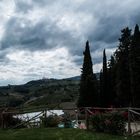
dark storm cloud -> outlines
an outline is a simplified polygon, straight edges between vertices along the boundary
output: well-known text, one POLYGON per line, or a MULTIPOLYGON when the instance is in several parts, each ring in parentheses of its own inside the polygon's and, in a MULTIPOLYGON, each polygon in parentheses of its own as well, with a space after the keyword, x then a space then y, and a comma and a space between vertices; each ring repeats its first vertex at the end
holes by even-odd
POLYGON ((93 33, 89 33, 92 35, 90 35, 92 39, 93 39, 97 42, 104 42, 109 44, 115 42, 116 42, 117 37, 119 36, 120 28, 122 27, 121 23, 124 23, 120 21, 122 21, 122 18, 120 17, 109 17, 111 18, 106 18, 100 19, 99 24, 95 30, 95 32, 94 30, 95 34, 93 33))
POLYGON ((59 42, 60 40, 60 44, 63 40, 61 39, 63 38, 62 33, 59 31, 58 30, 55 25, 52 25, 47 27, 45 23, 43 22, 38 23, 34 26, 27 26, 24 28, 21 27, 20 22, 21 19, 13 18, 8 23, 6 27, 5 35, 3 38, 1 45, 1 49, 5 49, 11 47, 17 47, 17 49, 27 49, 33 51, 37 51, 41 49, 51 49, 52 47, 56 47, 58 41, 59 42), (57 35, 57 39, 56 37, 57 35), (62 38, 61 37, 62 35, 62 38))
POLYGON ((7 23, 5 34, 3 37, 1 44, 1 50, 4 50, 8 48, 19 49, 26 49, 31 51, 35 51, 47 49, 52 49, 56 47, 67 47, 73 55, 74 54, 80 55, 79 52, 81 53, 80 47, 79 45, 79 41, 77 41, 77 38, 73 37, 73 36, 70 32, 66 31, 62 31, 56 24, 55 22, 51 23, 50 22, 42 21, 33 26, 30 26, 30 23, 25 23, 28 25, 24 28, 21 26, 22 22, 23 19, 13 18, 7 23))
POLYGON ((15 1, 16 8, 15 11, 17 12, 21 12, 26 13, 30 11, 31 9, 32 11, 33 5, 32 4, 26 3, 27 2, 20 0, 22 1, 16 0, 15 1))
POLYGON ((33 3, 40 6, 45 6, 45 5, 54 3, 56 1, 48 0, 33 0, 33 3))
POLYGON ((3 51, 5 52, 0 52, 0 65, 3 65, 8 63, 9 61, 9 60, 6 56, 7 52, 3 51))
POLYGON ((43 7, 49 4, 51 4, 55 1, 49 0, 32 0, 32 2, 28 1, 28 2, 24 0, 19 0, 21 1, 17 0, 14 0, 16 6, 16 10, 15 8, 16 12, 20 12, 27 13, 30 11, 32 11, 35 6, 42 7, 43 7))
POLYGON ((133 24, 131 25, 136 24, 140 25, 140 10, 138 13, 137 11, 133 17, 132 17, 130 21, 130 22, 133 24))
MULTIPOLYGON (((75 5, 73 1, 65 2, 60 0, 60 4, 57 0, 55 7, 59 12, 54 14, 60 14, 64 15, 70 12, 74 11, 78 14, 84 14, 83 18, 86 20, 85 14, 90 15, 92 17, 89 21, 86 28, 80 25, 81 34, 77 36, 78 32, 72 33, 71 29, 67 30, 64 30, 58 26, 58 19, 54 20, 50 20, 47 16, 40 21, 35 24, 30 23, 26 18, 22 17, 23 18, 15 17, 11 17, 6 26, 5 33, 2 39, 1 50, 9 48, 22 49, 26 49, 30 51, 35 51, 55 48, 62 47, 67 47, 69 51, 73 56, 77 55, 82 57, 83 55, 82 53, 84 49, 86 40, 89 39, 92 53, 96 51, 101 51, 105 48, 113 48, 117 46, 117 42, 120 35, 120 30, 127 26, 133 27, 136 23, 140 24, 139 16, 140 14, 140 10, 137 6, 133 5, 134 8, 129 10, 129 3, 123 2, 121 6, 119 2, 114 2, 110 0, 106 2, 101 3, 95 0, 94 1, 80 2, 75 5), (26 22, 25 23, 25 27, 22 27, 22 23, 26 22), (66 12, 66 4, 68 9, 66 12), (95 23, 93 26, 93 29, 91 25, 95 23), (97 23, 94 22, 97 21, 97 23), (89 25, 89 30, 88 28, 89 25)), ((16 12, 20 12, 27 13, 33 10, 36 6, 41 8, 46 6, 46 12, 50 12, 51 15, 54 11, 47 11, 50 4, 52 7, 53 2, 50 0, 32 0, 32 4, 24 1, 16 1, 16 12)), ((98 63, 102 61, 101 56, 94 58, 94 63, 98 63)), ((80 59, 73 60, 78 64, 81 64, 80 59)), ((79 23, 82 22, 79 18, 79 23)), ((71 25, 72 27, 76 25, 71 25)))
POLYGON ((79 0, 11 0, 4 0, 0 2, 0 16, 1 20, 0 25, 0 78, 0 84, 5 85, 9 83, 22 83, 30 80, 44 77, 44 76, 57 78, 72 77, 70 76, 80 75, 80 69, 83 62, 83 53, 86 41, 89 40, 92 59, 94 66, 93 65, 94 72, 99 72, 102 66, 102 60, 103 50, 105 47, 108 58, 115 51, 122 29, 126 27, 134 28, 135 24, 140 24, 140 4, 139 0, 124 0, 126 1, 118 0, 79 0))

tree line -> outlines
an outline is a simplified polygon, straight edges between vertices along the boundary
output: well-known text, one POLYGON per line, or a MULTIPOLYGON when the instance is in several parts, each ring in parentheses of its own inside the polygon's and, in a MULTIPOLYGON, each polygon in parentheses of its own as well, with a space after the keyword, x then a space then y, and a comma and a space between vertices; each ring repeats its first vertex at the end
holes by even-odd
POLYGON ((100 72, 100 80, 97 80, 95 75, 93 72, 92 61, 90 51, 89 43, 87 40, 85 50, 83 54, 84 56, 83 64, 81 74, 79 97, 77 104, 80 107, 112 107, 110 106, 117 107, 140 107, 140 32, 139 27, 140 26, 136 25, 134 30, 132 34, 132 30, 127 27, 121 30, 121 34, 119 39, 119 43, 116 50, 112 56, 111 55, 110 60, 107 61, 106 52, 104 48, 103 53, 103 64, 102 68, 100 72))

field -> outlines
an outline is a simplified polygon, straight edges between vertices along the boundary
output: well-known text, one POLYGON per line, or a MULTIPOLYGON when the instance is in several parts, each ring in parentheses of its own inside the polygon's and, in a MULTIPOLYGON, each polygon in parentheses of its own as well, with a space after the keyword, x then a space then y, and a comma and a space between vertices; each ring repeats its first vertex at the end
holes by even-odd
POLYGON ((0 130, 0 140, 127 140, 139 140, 140 138, 136 137, 129 137, 129 138, 122 136, 118 136, 105 134, 92 132, 88 132, 83 130, 75 129, 70 129, 46 128, 38 128, 34 129, 27 129, 9 130, 0 130))

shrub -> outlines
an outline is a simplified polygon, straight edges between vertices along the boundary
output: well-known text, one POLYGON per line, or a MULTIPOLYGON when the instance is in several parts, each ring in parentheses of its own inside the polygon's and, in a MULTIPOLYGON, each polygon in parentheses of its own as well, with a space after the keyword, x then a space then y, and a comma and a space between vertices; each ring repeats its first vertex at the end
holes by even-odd
POLYGON ((52 116, 54 115, 51 115, 45 118, 41 118, 42 122, 42 126, 45 127, 57 127, 60 121, 59 117, 56 115, 52 116))
POLYGON ((113 134, 120 134, 120 135, 124 134, 125 130, 125 118, 123 114, 124 113, 119 112, 121 113, 117 112, 110 112, 106 113, 101 113, 95 114, 95 115, 91 117, 92 125, 93 125, 93 129, 94 129, 99 132, 105 132, 113 134))
POLYGON ((63 116, 63 118, 62 122, 64 123, 64 127, 67 128, 72 128, 73 126, 72 122, 70 118, 71 118, 70 114, 67 112, 65 112, 63 116))
POLYGON ((72 125, 72 121, 69 119, 65 119, 63 120, 64 122, 64 127, 67 128, 72 128, 73 126, 72 125))
POLYGON ((8 128, 16 126, 16 125, 21 123, 21 120, 18 118, 13 117, 14 115, 15 114, 8 113, 2 114, 2 111, 0 114, 0 127, 4 128, 8 128))

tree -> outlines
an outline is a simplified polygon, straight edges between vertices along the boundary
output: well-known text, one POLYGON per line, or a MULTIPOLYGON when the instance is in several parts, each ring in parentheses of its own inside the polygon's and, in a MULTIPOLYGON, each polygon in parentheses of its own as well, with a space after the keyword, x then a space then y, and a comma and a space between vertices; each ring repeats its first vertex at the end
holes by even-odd
POLYGON ((133 106, 138 107, 140 107, 140 34, 139 27, 137 24, 135 27, 134 33, 132 37, 132 42, 130 48, 130 71, 131 87, 131 93, 133 96, 132 95, 133 99, 132 97, 133 101, 133 106))
POLYGON ((99 85, 100 83, 100 89, 99 94, 100 92, 99 97, 99 106, 102 107, 104 106, 104 102, 103 93, 103 70, 101 68, 100 75, 100 80, 99 85))
POLYGON ((116 88, 115 86, 117 96, 118 106, 130 106, 132 103, 131 96, 132 98, 130 87, 130 77, 129 54, 129 49, 131 41, 131 30, 127 27, 121 31, 121 37, 119 39, 119 44, 118 48, 115 53, 116 61, 116 78, 115 83, 116 81, 116 88))
POLYGON ((106 104, 108 103, 116 106, 117 107, 128 107, 126 106, 140 107, 140 57, 140 32, 139 27, 137 24, 135 27, 134 33, 135 34, 131 35, 131 31, 128 27, 124 28, 121 32, 121 36, 119 39, 119 44, 117 49, 114 54, 114 56, 111 56, 111 59, 107 68, 106 59, 105 51, 104 49, 103 56, 103 68, 100 75, 100 96, 104 106, 108 105, 106 104))
POLYGON ((100 74, 100 99, 101 97, 100 102, 101 100, 100 105, 103 107, 109 107, 111 104, 111 97, 110 99, 111 96, 109 91, 110 91, 109 87, 110 89, 109 82, 109 77, 107 65, 107 61, 105 49, 104 48, 103 55, 103 65, 102 72, 100 74))
POLYGON ((118 103, 117 99, 115 86, 116 84, 115 79, 116 81, 116 62, 114 56, 112 55, 108 63, 108 88, 109 86, 108 91, 110 93, 108 93, 110 96, 110 103, 109 101, 110 105, 115 106, 117 106, 117 101, 118 103))
POLYGON ((78 102, 78 106, 80 107, 84 107, 97 106, 97 97, 96 82, 96 78, 94 74, 93 73, 92 62, 90 52, 89 43, 87 40, 85 50, 83 54, 84 54, 84 60, 83 64, 81 77, 80 84, 80 93, 78 102))

